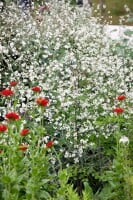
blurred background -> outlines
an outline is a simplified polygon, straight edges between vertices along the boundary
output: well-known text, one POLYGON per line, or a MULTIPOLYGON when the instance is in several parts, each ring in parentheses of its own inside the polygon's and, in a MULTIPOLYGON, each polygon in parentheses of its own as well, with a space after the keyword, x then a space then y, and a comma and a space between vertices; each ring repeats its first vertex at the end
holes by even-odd
MULTIPOLYGON (((105 20, 106 19, 109 23, 110 19, 114 25, 119 24, 119 20, 120 18, 125 18, 126 20, 125 22, 124 19, 123 20, 123 24, 129 25, 133 25, 133 0, 104 0, 105 7, 104 5, 103 8, 102 14, 105 20), (112 17, 112 18, 110 17, 111 15, 112 17)), ((97 8, 97 7, 100 1, 98 0, 91 0, 93 1, 93 5, 96 10, 97 8)))

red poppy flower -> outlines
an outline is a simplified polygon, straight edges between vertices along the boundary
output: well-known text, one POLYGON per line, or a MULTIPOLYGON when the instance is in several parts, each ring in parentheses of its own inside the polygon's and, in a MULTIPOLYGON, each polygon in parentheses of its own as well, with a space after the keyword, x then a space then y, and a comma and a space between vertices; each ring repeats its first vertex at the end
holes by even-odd
POLYGON ((51 148, 53 146, 54 142, 52 141, 48 141, 46 144, 47 149, 48 148, 51 148))
POLYGON ((19 114, 18 114, 14 112, 10 112, 5 115, 7 119, 12 120, 14 121, 19 119, 20 118, 19 114))
POLYGON ((27 135, 29 133, 29 129, 23 129, 22 131, 21 129, 20 135, 23 136, 27 135))
POLYGON ((2 124, 0 124, 0 132, 4 132, 8 129, 6 125, 2 124))
POLYGON ((1 91, 0 94, 3 96, 10 96, 14 94, 15 93, 11 90, 9 89, 5 89, 1 91))
POLYGON ((19 146, 19 150, 24 151, 26 151, 29 145, 27 144, 22 144, 19 146))
POLYGON ((124 109, 122 108, 117 107, 112 110, 118 114, 120 114, 124 112, 124 109))
POLYGON ((50 101, 46 98, 40 97, 36 99, 36 103, 41 106, 47 106, 49 102, 50 101))
POLYGON ((10 86, 13 87, 14 87, 19 83, 16 81, 12 81, 11 83, 10 81, 10 86))
POLYGON ((37 86, 33 87, 32 86, 32 91, 37 92, 41 92, 41 87, 37 86))
POLYGON ((125 99, 127 97, 125 95, 121 95, 117 97, 116 100, 120 100, 120 101, 125 99))

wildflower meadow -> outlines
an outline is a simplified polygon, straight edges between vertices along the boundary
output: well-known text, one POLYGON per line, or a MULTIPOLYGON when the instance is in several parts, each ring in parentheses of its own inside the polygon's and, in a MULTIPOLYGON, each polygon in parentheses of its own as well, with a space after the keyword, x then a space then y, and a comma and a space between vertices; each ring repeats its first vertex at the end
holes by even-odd
POLYGON ((133 31, 126 31, 124 35, 116 40, 111 39, 104 31, 105 22, 99 17, 93 17, 88 7, 82 7, 71 5, 67 2, 57 1, 50 1, 46 5, 41 7, 36 5, 32 11, 22 10, 14 3, 9 3, 0 16, 0 200, 111 200, 133 200, 133 51, 131 38, 133 35, 133 31))

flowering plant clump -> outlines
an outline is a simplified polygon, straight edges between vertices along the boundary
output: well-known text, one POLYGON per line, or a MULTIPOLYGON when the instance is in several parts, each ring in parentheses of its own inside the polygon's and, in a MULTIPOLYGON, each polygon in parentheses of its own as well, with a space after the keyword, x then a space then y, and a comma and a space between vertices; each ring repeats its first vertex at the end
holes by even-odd
POLYGON ((112 40, 103 32, 104 28, 99 18, 91 17, 91 14, 87 8, 73 7, 66 3, 53 1, 48 3, 49 12, 45 12, 45 9, 35 11, 33 15, 20 11, 14 4, 7 7, 8 12, 3 12, 0 21, 0 51, 2 55, 0 59, 1 66, 0 71, 1 90, 0 109, 1 129, 4 134, 0 134, 0 158, 1 162, 0 181, 0 196, 2 200, 21 199, 31 200, 72 199, 101 199, 131 200, 133 192, 132 189, 132 170, 130 166, 130 161, 132 165, 133 144, 132 131, 133 127, 132 120, 132 108, 132 70, 131 48, 124 36, 117 41, 112 40), (123 135, 129 139, 129 145, 121 145, 121 139, 123 135), (78 194, 73 190, 73 186, 68 183, 72 183, 78 194), (9 129, 3 127, 4 123, 9 129))
MULTIPOLYGON (((34 120, 34 126, 23 114, 19 114, 16 112, 12 112, 8 111, 9 108, 7 106, 7 112, 5 115, 5 120, 7 123, 7 125, 3 123, 0 126, 0 133, 6 133, 4 134, 0 134, 0 153, 2 173, 0 171, 0 177, 2 188, 8 193, 4 195, 3 191, 4 190, 0 191, 0 195, 4 200, 11 199, 15 196, 19 199, 24 198, 28 200, 29 196, 31 197, 34 195, 37 199, 41 197, 40 193, 46 190, 46 194, 47 198, 50 198, 49 190, 46 184, 46 188, 43 183, 50 183, 52 175, 53 174, 49 175, 50 173, 48 165, 49 160, 46 154, 46 150, 45 146, 40 144, 43 136, 44 138, 46 130, 37 120, 37 124, 34 120), (16 187, 17 185, 22 186, 14 191, 14 186, 16 187), (33 191, 33 185, 35 185, 37 184, 35 191, 33 191), (5 177, 9 180, 5 183, 5 177), (13 176, 11 175, 14 170, 13 176), (27 184, 28 186, 28 192, 27 189, 27 184), (7 166, 5 169, 5 165, 7 166), (24 128, 27 127, 29 128, 24 128)), ((53 142, 49 140, 46 144, 47 149, 53 146, 53 142)), ((15 97, 17 94, 18 90, 14 90, 14 97, 12 97, 11 101, 14 102, 15 97)), ((30 114, 34 116, 34 112, 30 114)), ((40 116, 40 122, 42 117, 40 116)), ((44 103, 41 105, 45 106, 44 103)), ((13 107, 15 105, 11 104, 13 107)), ((17 109, 17 106, 14 107, 17 109)))

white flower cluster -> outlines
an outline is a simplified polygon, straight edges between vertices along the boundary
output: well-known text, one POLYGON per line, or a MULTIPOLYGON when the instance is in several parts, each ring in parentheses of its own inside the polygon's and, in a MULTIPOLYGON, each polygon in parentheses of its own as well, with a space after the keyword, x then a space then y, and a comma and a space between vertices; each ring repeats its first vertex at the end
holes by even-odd
MULTIPOLYGON (((41 95, 47 96, 50 100, 50 106, 44 115, 47 119, 47 125, 48 133, 52 138, 57 139, 61 142, 65 157, 75 158, 75 163, 79 161, 78 157, 82 157, 82 153, 90 142, 90 136, 102 134, 106 136, 110 135, 114 129, 109 126, 101 127, 96 122, 99 116, 104 117, 112 114, 112 108, 116 102, 114 100, 117 94, 123 93, 130 97, 132 86, 133 69, 132 62, 130 58, 130 47, 126 47, 121 50, 123 43, 119 42, 117 45, 114 41, 109 40, 103 32, 103 26, 99 24, 97 19, 90 16, 88 11, 77 8, 74 9, 69 5, 59 2, 49 3, 49 7, 50 13, 46 12, 42 13, 40 22, 36 18, 38 16, 23 18, 15 8, 10 7, 8 13, 3 13, 1 19, 2 23, 0 33, 0 51, 1 55, 0 59, 1 65, 0 71, 3 87, 7 87, 10 81, 15 80, 19 82, 19 86, 18 94, 19 101, 18 108, 21 103, 21 112, 29 109, 35 107, 34 96, 30 88, 37 85, 41 86, 43 90, 41 95), (24 98, 28 99, 25 104, 24 98), (15 11, 11 12, 13 8, 15 11), (48 128, 52 126, 52 129, 48 128)), ((40 119, 36 118, 36 123, 40 119)))

